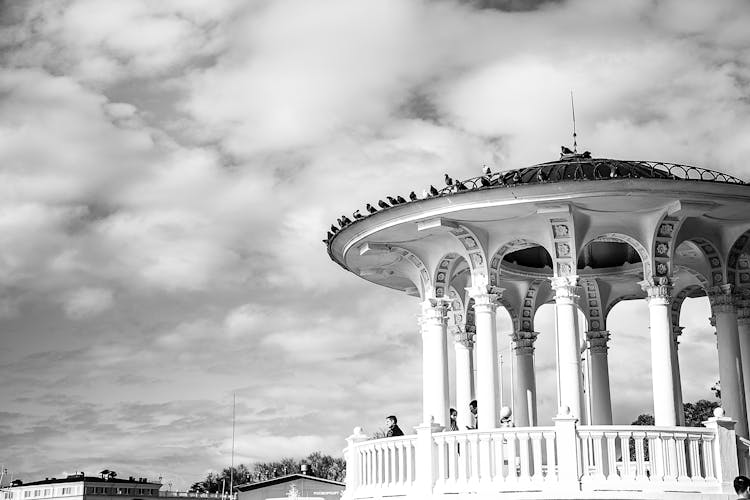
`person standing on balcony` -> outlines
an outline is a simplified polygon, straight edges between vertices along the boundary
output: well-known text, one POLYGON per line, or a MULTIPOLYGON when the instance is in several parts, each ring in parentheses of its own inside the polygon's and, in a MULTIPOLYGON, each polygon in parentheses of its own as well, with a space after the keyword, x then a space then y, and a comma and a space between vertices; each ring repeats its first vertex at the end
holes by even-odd
POLYGON ((738 496, 738 500, 743 499, 750 499, 750 478, 743 475, 739 475, 734 479, 733 484, 735 490, 738 496))
POLYGON ((473 429, 477 429, 478 427, 477 405, 477 400, 472 400, 469 405, 469 408, 472 415, 473 422, 473 426, 472 427, 468 427, 466 428, 473 429))
POLYGON ((403 436, 404 434, 397 424, 397 417, 393 415, 386 417, 386 425, 387 429, 386 437, 390 437, 403 436))
POLYGON ((445 430, 450 431, 458 431, 457 418, 457 410, 453 408, 450 408, 449 412, 450 418, 449 427, 445 430))

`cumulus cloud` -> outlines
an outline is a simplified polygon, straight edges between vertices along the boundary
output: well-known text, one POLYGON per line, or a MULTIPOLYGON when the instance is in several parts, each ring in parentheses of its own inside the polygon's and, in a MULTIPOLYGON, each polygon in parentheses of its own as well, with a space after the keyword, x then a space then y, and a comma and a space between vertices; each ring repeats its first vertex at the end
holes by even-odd
MULTIPOLYGON (((484 163, 497 169, 553 159, 570 134, 569 91, 575 91, 580 145, 601 156, 694 163, 747 177, 750 89, 750 10, 742 0, 717 3, 637 0, 618 4, 580 1, 320 1, 312 8, 306 1, 189 1, 39 0, 8 5, 0 29, 0 280, 0 327, 6 332, 0 362, 9 425, 0 423, 0 438, 20 460, 8 467, 30 479, 72 469, 71 460, 88 471, 110 465, 137 475, 166 476, 182 489, 210 470, 227 466, 231 392, 238 393, 240 453, 245 460, 273 459, 270 449, 305 455, 317 448, 337 454, 352 426, 379 427, 386 407, 409 424, 420 420, 420 350, 415 299, 370 285, 330 261, 320 241, 332 220, 385 196, 420 191, 449 172, 456 177, 475 175, 484 163), (87 442, 87 455, 70 456, 71 442, 87 442)), ((612 313, 610 362, 616 421, 627 423, 650 406, 648 334, 643 303, 619 304, 612 313)), ((686 301, 694 315, 683 317, 682 366, 701 367, 682 372, 686 400, 704 397, 719 372, 705 305, 686 301)), ((554 361, 553 323, 548 307, 537 315, 540 423, 555 412, 554 361)), ((510 396, 509 353, 503 336, 504 361, 504 398, 510 396)))

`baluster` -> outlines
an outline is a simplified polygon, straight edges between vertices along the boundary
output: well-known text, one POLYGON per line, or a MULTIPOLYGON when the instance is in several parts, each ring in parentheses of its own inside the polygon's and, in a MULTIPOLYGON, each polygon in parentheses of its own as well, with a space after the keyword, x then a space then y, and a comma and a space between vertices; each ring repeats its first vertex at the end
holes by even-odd
POLYGON ((387 482, 392 486, 396 486, 396 464, 397 466, 396 457, 397 450, 396 447, 396 443, 392 443, 388 445, 388 457, 391 462, 391 474, 390 481, 387 482))
POLYGON ((479 453, 480 452, 478 444, 478 433, 471 433, 469 437, 471 449, 471 459, 469 476, 472 481, 478 482, 480 478, 479 475, 480 468, 479 467, 480 460, 479 453))
POLYGON ((506 456, 508 468, 508 473, 505 479, 509 482, 517 482, 518 480, 516 444, 516 432, 508 432, 503 434, 506 442, 506 456))
POLYGON ((701 468, 701 462, 699 444, 702 436, 695 434, 688 434, 689 459, 690 471, 690 477, 693 481, 702 480, 703 476, 701 468))
POLYGON ((646 432, 636 431, 632 433, 635 442, 636 462, 636 480, 648 480, 646 473, 646 468, 644 448, 644 440, 646 436, 646 432))
POLYGON ((437 480, 436 485, 441 486, 445 485, 446 471, 446 459, 445 440, 444 436, 439 435, 435 435, 435 439, 437 446, 437 480))
POLYGON ((469 450, 468 442, 465 434, 461 434, 457 436, 458 444, 458 468, 457 479, 459 483, 466 484, 468 480, 467 470, 469 465, 469 458, 470 454, 473 450, 469 450))
POLYGON ((607 480, 619 480, 620 478, 617 472, 616 461, 616 444, 617 432, 605 432, 604 434, 606 439, 607 449, 607 455, 606 466, 607 464, 606 477, 607 480))
POLYGON ((715 475, 714 469, 713 446, 714 435, 703 434, 701 437, 702 439, 703 463, 703 468, 705 472, 705 479, 708 481, 712 481, 717 479, 715 475))
POLYGON ((386 483, 386 478, 385 448, 382 443, 378 445, 378 485, 382 488, 386 483))
POLYGON ((504 434, 496 432, 493 436, 493 440, 495 459, 495 463, 494 480, 497 482, 503 482, 505 477, 505 473, 504 469, 505 465, 506 457, 505 457, 503 440, 504 434))
POLYGON ((457 439, 455 435, 451 435, 449 439, 449 458, 448 477, 451 481, 454 485, 458 481, 457 474, 457 466, 458 450, 457 439))
POLYGON ((519 442, 518 447, 519 445, 520 469, 520 481, 530 481, 530 468, 529 445, 529 434, 526 432, 518 432, 517 434, 519 442))
POLYGON ((621 478, 630 480, 634 479, 635 473, 630 460, 630 440, 632 433, 629 431, 619 431, 618 433, 620 445, 622 466, 621 474, 621 478))
POLYGON ((529 434, 532 441, 533 471, 532 470, 533 476, 532 477, 535 482, 537 481, 541 482, 543 480, 542 461, 542 432, 533 432, 529 434))
POLYGON ((649 451, 650 473, 651 481, 659 480, 660 481, 664 480, 665 472, 664 462, 665 456, 665 451, 663 448, 663 442, 661 441, 659 432, 651 431, 647 431, 646 433, 649 445, 649 451))
POLYGON ((406 442, 406 457, 405 461, 406 471, 406 484, 410 486, 412 485, 414 480, 413 475, 414 466, 413 453, 413 441, 406 442))
POLYGON ((677 466, 677 481, 686 481, 690 479, 687 472, 686 447, 686 443, 687 433, 675 433, 674 435, 676 452, 677 466))
POLYGON ((555 439, 556 435, 555 432, 543 432, 546 446, 546 458, 547 462, 546 467, 546 480, 549 481, 556 482, 557 480, 556 454, 555 447, 555 439))
POLYGON ((590 442, 590 431, 580 430, 578 434, 579 436, 580 455, 582 468, 581 472, 583 476, 591 476, 590 463, 590 456, 589 452, 590 442))
POLYGON ((665 469, 664 470, 664 480, 676 481, 678 477, 678 469, 679 467, 676 447, 677 443, 672 432, 667 433, 661 433, 660 437, 662 441, 664 456, 665 469))
POLYGON ((591 433, 591 440, 590 442, 593 447, 594 471, 594 477, 599 480, 603 480, 605 478, 603 464, 603 439, 604 435, 603 432, 596 431, 591 433))

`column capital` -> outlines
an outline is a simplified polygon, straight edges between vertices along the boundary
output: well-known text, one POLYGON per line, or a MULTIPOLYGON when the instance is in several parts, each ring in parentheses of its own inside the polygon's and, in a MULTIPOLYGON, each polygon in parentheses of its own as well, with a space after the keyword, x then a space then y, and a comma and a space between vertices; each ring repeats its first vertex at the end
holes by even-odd
POLYGON ((669 305, 673 299, 671 294, 673 286, 668 277, 652 277, 638 283, 647 295, 646 299, 648 304, 661 305, 669 305))
POLYGON ((473 286, 466 288, 469 298, 474 300, 474 308, 475 312, 494 312, 497 307, 497 300, 502 297, 504 289, 492 286, 473 286))
POLYGON ((514 349, 515 349, 517 355, 524 354, 533 354, 535 349, 534 344, 540 332, 526 331, 518 331, 511 334, 512 339, 515 345, 514 349))
POLYGON ((470 332, 462 331, 458 331, 453 334, 454 341, 457 346, 460 345, 466 348, 472 348, 474 344, 474 334, 470 332))
POLYGON ((732 313, 736 312, 740 297, 735 291, 733 286, 729 284, 711 287, 706 290, 707 295, 711 304, 712 310, 715 313, 732 313))
POLYGON ((608 349, 608 342, 610 339, 610 332, 605 330, 599 331, 590 331, 586 332, 586 339, 589 343, 589 350, 593 353, 606 353, 608 349))
POLYGON ((422 312, 419 319, 419 323, 423 326, 427 324, 447 324, 447 310, 450 301, 443 298, 428 298, 421 303, 422 312))
POLYGON ((551 288, 555 291, 555 300, 557 304, 566 303, 574 303, 579 296, 576 293, 578 289, 578 276, 574 275, 570 276, 561 276, 549 278, 551 284, 551 288))

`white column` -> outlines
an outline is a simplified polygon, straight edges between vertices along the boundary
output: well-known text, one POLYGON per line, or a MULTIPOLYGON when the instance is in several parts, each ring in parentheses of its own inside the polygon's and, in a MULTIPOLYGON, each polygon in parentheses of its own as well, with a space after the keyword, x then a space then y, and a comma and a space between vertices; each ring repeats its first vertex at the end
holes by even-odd
POLYGON ((581 379, 581 366, 579 346, 576 299, 577 276, 551 278, 551 285, 555 293, 555 310, 556 322, 558 378, 559 394, 559 407, 569 407, 572 418, 581 419, 582 384, 581 379))
POLYGON ((722 407, 731 419, 736 421, 736 434, 748 438, 748 431, 745 399, 736 305, 736 297, 732 290, 731 284, 711 289, 708 293, 715 319, 718 349, 722 407))
POLYGON ((750 301, 744 299, 737 310, 738 333, 742 365, 743 381, 747 381, 744 385, 744 389, 747 412, 746 414, 750 416, 750 394, 747 393, 750 391, 750 301))
POLYGON ((677 418, 677 425, 681 426, 685 426, 685 417, 683 408, 684 406, 681 381, 681 374, 680 370, 678 349, 679 343, 679 337, 682 333, 683 327, 673 325, 672 346, 672 358, 674 379, 673 383, 675 392, 675 405, 678 411, 677 418))
POLYGON ((586 335, 588 343, 590 370, 590 395, 592 407, 591 424, 596 425, 613 425, 610 386, 610 382, 608 370, 608 342, 610 338, 610 331, 588 331, 586 335))
POLYGON ((641 286, 647 294, 646 298, 649 309, 651 348, 651 361, 655 425, 660 426, 676 426, 678 419, 678 410, 676 406, 673 368, 671 315, 669 305, 672 299, 671 294, 672 287, 666 278, 659 278, 658 281, 650 280, 641 282, 641 286))
POLYGON ((447 318, 446 314, 447 304, 443 299, 430 298, 422 302, 421 329, 423 353, 423 424, 429 424, 433 418, 435 423, 445 427, 448 422, 449 398, 448 386, 447 353, 447 318))
POLYGON ((472 427, 472 416, 469 409, 469 405, 472 399, 472 395, 473 363, 472 359, 473 353, 473 334, 465 332, 457 332, 454 337, 456 381, 456 409, 458 414, 457 423, 459 430, 464 430, 468 427, 472 427))
POLYGON ((539 332, 516 332, 513 336, 516 360, 515 365, 515 382, 513 420, 516 426, 522 427, 536 425, 537 417, 536 387, 534 365, 534 344, 539 332))
POLYGON ((495 429, 497 424, 498 364, 496 359, 497 353, 496 326, 496 305, 497 295, 487 293, 486 287, 477 287, 475 288, 467 288, 470 296, 474 301, 476 336, 475 340, 477 373, 476 378, 476 391, 478 428, 482 430, 495 429))

